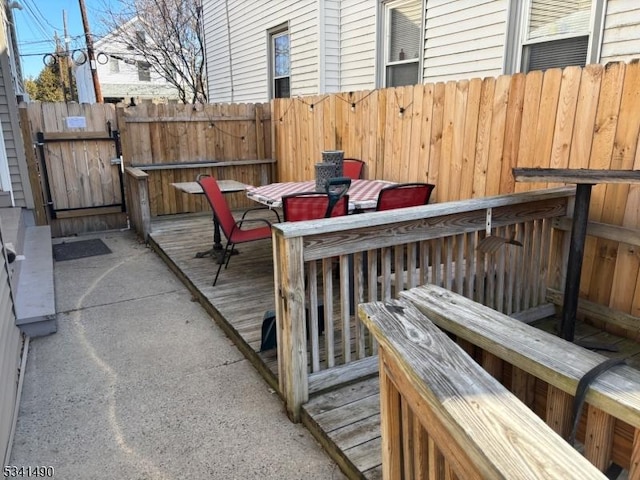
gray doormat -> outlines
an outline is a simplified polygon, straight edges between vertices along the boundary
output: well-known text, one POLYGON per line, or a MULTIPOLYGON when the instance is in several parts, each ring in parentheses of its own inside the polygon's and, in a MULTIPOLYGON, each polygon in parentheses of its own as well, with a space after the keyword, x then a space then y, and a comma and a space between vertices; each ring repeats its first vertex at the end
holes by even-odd
POLYGON ((84 240, 57 244, 53 245, 53 253, 55 261, 63 261, 113 253, 101 239, 90 239, 88 240, 84 240))

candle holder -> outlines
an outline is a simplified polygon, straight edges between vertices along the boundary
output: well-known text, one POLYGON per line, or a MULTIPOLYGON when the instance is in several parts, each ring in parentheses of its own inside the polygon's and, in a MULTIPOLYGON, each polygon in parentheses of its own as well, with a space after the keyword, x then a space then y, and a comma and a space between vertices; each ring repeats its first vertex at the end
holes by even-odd
POLYGON ((325 192, 327 183, 330 178, 336 177, 336 165, 332 163, 323 162, 315 164, 316 186, 316 191, 321 192, 325 192))
POLYGON ((326 150, 322 152, 322 163, 328 163, 336 165, 335 173, 335 177, 343 177, 343 169, 344 151, 340 150, 326 150))

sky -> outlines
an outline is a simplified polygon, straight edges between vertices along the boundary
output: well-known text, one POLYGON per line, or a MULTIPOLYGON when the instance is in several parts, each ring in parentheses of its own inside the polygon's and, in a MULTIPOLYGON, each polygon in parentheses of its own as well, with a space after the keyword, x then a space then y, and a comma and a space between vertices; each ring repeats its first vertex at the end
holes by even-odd
MULTIPOLYGON (((71 50, 86 47, 79 0, 17 0, 23 9, 14 8, 13 13, 16 26, 22 69, 24 78, 37 77, 44 66, 43 61, 43 56, 54 51, 55 47, 54 36, 56 31, 64 46, 63 11, 67 13, 67 27, 71 50)), ((107 8, 115 8, 118 2, 114 0, 85 0, 90 30, 95 40, 104 33, 100 20, 107 8)))

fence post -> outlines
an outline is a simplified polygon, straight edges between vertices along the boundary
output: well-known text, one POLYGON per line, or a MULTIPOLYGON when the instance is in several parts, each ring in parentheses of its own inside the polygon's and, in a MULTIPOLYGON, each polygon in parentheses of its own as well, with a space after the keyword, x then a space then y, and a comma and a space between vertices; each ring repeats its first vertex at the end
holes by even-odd
POLYGON ((274 278, 276 306, 278 375, 280 390, 285 402, 288 416, 294 422, 300 422, 300 406, 308 400, 307 351, 305 328, 305 315, 304 296, 305 288, 304 275, 303 244, 302 237, 287 238, 279 231, 277 226, 273 228, 274 268, 274 278))
POLYGON ((129 220, 136 231, 147 243, 151 230, 151 219, 149 199, 148 180, 148 174, 138 168, 132 167, 125 167, 125 179, 124 177, 127 199, 129 220))

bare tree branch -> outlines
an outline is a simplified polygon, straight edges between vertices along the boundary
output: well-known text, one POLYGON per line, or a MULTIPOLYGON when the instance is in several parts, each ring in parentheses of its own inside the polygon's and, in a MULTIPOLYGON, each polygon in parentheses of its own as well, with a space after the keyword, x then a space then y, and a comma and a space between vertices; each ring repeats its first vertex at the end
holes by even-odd
POLYGON ((136 60, 140 59, 147 63, 150 69, 165 78, 167 82, 176 87, 180 100, 184 103, 206 102, 207 98, 205 73, 204 43, 201 19, 201 0, 117 0, 118 8, 107 8, 101 22, 104 29, 116 33, 118 40, 136 60), (133 19, 137 19, 136 24, 127 28, 122 27, 133 19), (145 34, 143 38, 139 33, 142 29, 145 34))

